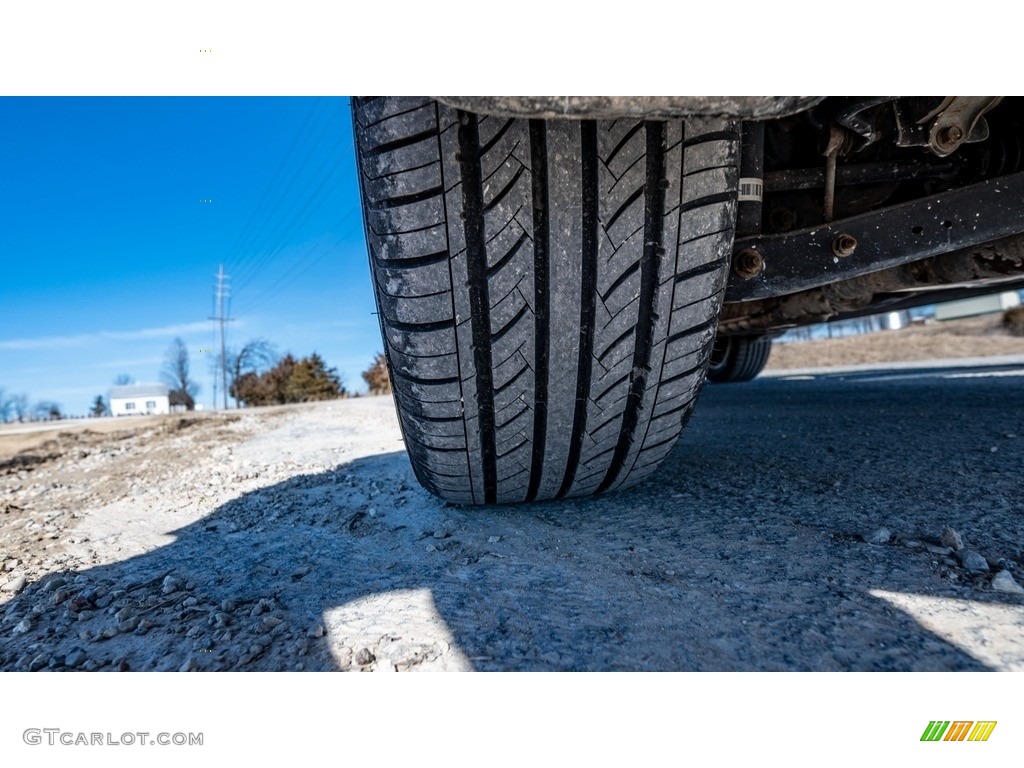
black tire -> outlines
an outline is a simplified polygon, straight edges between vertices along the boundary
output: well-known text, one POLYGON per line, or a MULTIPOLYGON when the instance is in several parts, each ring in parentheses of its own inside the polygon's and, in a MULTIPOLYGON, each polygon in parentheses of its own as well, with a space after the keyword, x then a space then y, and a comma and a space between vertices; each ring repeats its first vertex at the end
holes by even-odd
POLYGON ((728 336, 715 339, 708 372, 708 378, 715 383, 730 383, 750 381, 763 370, 769 358, 773 338, 769 336, 751 337, 740 337, 728 336))
POLYGON ((633 484, 651 475, 674 444, 703 384, 729 267, 738 179, 738 127, 734 121, 715 119, 666 122, 509 119, 461 112, 423 98, 355 99, 353 110, 367 238, 387 358, 406 446, 419 481, 434 494, 455 503, 521 502, 591 494, 633 484))

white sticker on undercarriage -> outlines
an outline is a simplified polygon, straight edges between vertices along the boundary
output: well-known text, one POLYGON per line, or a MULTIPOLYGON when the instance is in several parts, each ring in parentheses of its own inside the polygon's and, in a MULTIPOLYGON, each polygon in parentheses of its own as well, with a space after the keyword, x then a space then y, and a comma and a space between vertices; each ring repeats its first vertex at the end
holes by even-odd
POLYGON ((749 177, 739 178, 739 192, 738 201, 754 201, 758 202, 762 201, 763 185, 763 180, 760 178, 749 177))

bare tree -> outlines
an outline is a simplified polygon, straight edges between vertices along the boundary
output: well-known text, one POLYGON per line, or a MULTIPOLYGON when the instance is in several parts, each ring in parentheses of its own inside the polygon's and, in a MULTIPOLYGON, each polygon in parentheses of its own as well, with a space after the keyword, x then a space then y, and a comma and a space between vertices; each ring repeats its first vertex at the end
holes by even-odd
POLYGON ((228 349, 226 355, 229 386, 229 392, 235 402, 235 408, 239 408, 239 396, 235 384, 247 373, 257 374, 268 368, 272 367, 277 361, 278 357, 272 345, 262 337, 247 342, 239 351, 228 349))
POLYGON ((29 398, 27 394, 23 393, 22 394, 14 395, 9 398, 10 408, 18 422, 24 422, 29 415, 29 398))
POLYGON ((34 419, 40 421, 50 421, 62 419, 62 415, 58 404, 52 401, 41 401, 36 403, 32 410, 34 419))
POLYGON ((6 394, 6 390, 0 386, 0 424, 7 422, 11 412, 12 406, 6 394))
POLYGON ((117 376, 114 381, 114 386, 124 386, 133 384, 134 382, 133 378, 129 374, 123 373, 117 376))
POLYGON ((181 338, 175 338, 168 349, 161 377, 171 390, 170 395, 171 404, 179 403, 185 405, 187 410, 195 410, 195 397, 198 393, 200 388, 197 382, 191 379, 189 369, 189 357, 187 348, 181 338))

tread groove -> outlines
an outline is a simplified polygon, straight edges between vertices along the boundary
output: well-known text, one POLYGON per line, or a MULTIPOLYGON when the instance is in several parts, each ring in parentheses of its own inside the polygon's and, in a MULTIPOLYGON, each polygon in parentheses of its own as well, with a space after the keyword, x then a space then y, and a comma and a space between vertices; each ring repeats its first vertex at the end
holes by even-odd
POLYGON ((436 127, 431 127, 430 129, 378 145, 370 149, 364 150, 364 156, 371 157, 375 157, 385 153, 417 144, 437 136, 437 132, 436 127))
POLYGON ((610 343, 608 347, 604 350, 597 359, 601 363, 620 343, 632 335, 633 335, 636 330, 635 326, 630 326, 618 337, 610 343))
POLYGON ((491 277, 498 272, 514 257, 528 236, 525 230, 504 256, 487 271, 487 276, 491 277))
POLYGON ((497 484, 497 468, 493 378, 491 352, 489 291, 486 273, 487 265, 484 231, 484 213, 478 118, 475 114, 458 111, 458 138, 460 154, 463 206, 465 216, 466 264, 468 276, 472 334, 483 475, 484 503, 489 504, 496 502, 497 484))
POLYGON ((375 253, 373 257, 374 262, 378 268, 389 269, 398 269, 413 268, 431 265, 443 262, 448 260, 449 256, 447 251, 439 252, 416 257, 397 259, 382 259, 375 253))
POLYGON ((670 344, 680 339, 695 335, 701 332, 717 326, 718 320, 717 316, 707 321, 679 332, 667 338, 666 344, 670 344))
POLYGON ((486 155, 506 133, 515 121, 515 118, 509 118, 506 122, 487 143, 483 145, 480 152, 481 156, 486 155))
MULTIPOLYGON (((520 166, 512 178, 495 196, 492 200, 483 207, 482 212, 485 214, 494 209, 507 195, 516 184, 526 168, 520 166)), ((483 194, 481 184, 481 198, 483 194)))
POLYGON ((569 492, 578 470, 586 426, 587 412, 592 372, 592 352, 595 329, 599 232, 599 187, 597 125, 595 121, 581 121, 581 192, 582 223, 581 252, 582 267, 577 387, 572 431, 566 470, 555 498, 562 498, 569 492))
POLYGON ((627 199, 612 215, 604 226, 606 232, 612 228, 615 222, 644 192, 644 186, 641 186, 627 198, 627 199))
MULTIPOLYGON (((549 317, 550 307, 549 284, 549 204, 547 192, 548 178, 546 136, 546 123, 541 120, 530 120, 529 127, 533 207, 534 283, 534 413, 532 454, 529 482, 525 499, 529 503, 536 498, 541 481, 546 445, 547 409, 550 341, 549 317)), ((526 235, 525 231, 516 247, 516 251, 526 235)))
POLYGON ((633 274, 639 269, 640 263, 636 262, 624 271, 601 296, 602 302, 607 302, 608 298, 633 274))
POLYGON ((377 212, 388 210, 393 208, 425 201, 437 196, 443 192, 443 187, 439 184, 438 186, 418 192, 381 199, 368 207, 370 211, 377 212))
POLYGON ((725 257, 682 272, 677 274, 675 278, 676 283, 682 282, 693 278, 718 271, 724 266, 732 261, 729 257, 725 257))
POLYGON ((641 258, 641 287, 630 388, 615 451, 605 476, 595 493, 603 493, 618 479, 623 469, 638 426, 642 402, 650 367, 650 357, 653 346, 656 316, 654 311, 662 255, 664 251, 662 244, 664 226, 663 213, 665 194, 662 184, 665 174, 665 124, 661 122, 645 122, 645 138, 647 159, 645 185, 643 252, 641 258))
POLYGON ((492 344, 501 340, 518 322, 525 314, 529 308, 529 304, 524 303, 517 313, 509 321, 509 322, 495 333, 491 335, 491 340, 492 344))
POLYGON ((604 165, 608 166, 612 162, 614 158, 643 126, 643 122, 637 122, 620 140, 612 150, 604 161, 604 165))
POLYGON ((682 143, 683 149, 688 148, 702 144, 720 140, 739 141, 739 136, 737 132, 726 130, 706 133, 697 135, 691 139, 684 140, 682 143))

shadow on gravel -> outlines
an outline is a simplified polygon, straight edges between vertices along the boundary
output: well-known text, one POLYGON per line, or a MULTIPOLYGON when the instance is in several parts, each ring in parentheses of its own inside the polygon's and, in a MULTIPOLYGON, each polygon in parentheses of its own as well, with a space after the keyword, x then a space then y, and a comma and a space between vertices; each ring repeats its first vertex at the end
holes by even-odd
MULTIPOLYGON (((1006 398, 1018 390, 1006 383, 962 379, 910 388, 874 383, 760 381, 740 386, 709 387, 694 422, 654 483, 600 499, 481 510, 445 506, 416 485, 404 452, 377 456, 247 494, 177 532, 175 543, 115 564, 45 577, 1 608, 0 668, 65 668, 69 648, 82 647, 90 668, 198 669, 325 670, 359 666, 328 643, 344 626, 323 628, 325 614, 363 598, 406 590, 427 590, 456 647, 475 668, 487 670, 980 670, 1024 664, 1019 645, 988 665, 870 593, 870 589, 1021 608, 1024 600, 990 591, 987 576, 969 577, 952 559, 903 545, 907 539, 936 540, 943 525, 953 525, 980 552, 1020 558, 1024 547, 1019 482, 1024 430, 1020 413, 1006 414, 1006 398), (894 534, 889 544, 870 545, 860 537, 884 526, 894 534), (98 609, 82 591, 106 584, 98 609), (163 592, 166 574, 182 580, 179 591, 163 592), (32 628, 12 635, 12 627, 27 617, 32 628), (78 609, 95 611, 87 621, 78 621, 78 609), (108 610, 129 607, 120 619, 108 610)), ((387 652, 407 632, 401 612, 383 613, 371 652, 402 670, 444 651, 407 636, 403 659, 387 652)))

